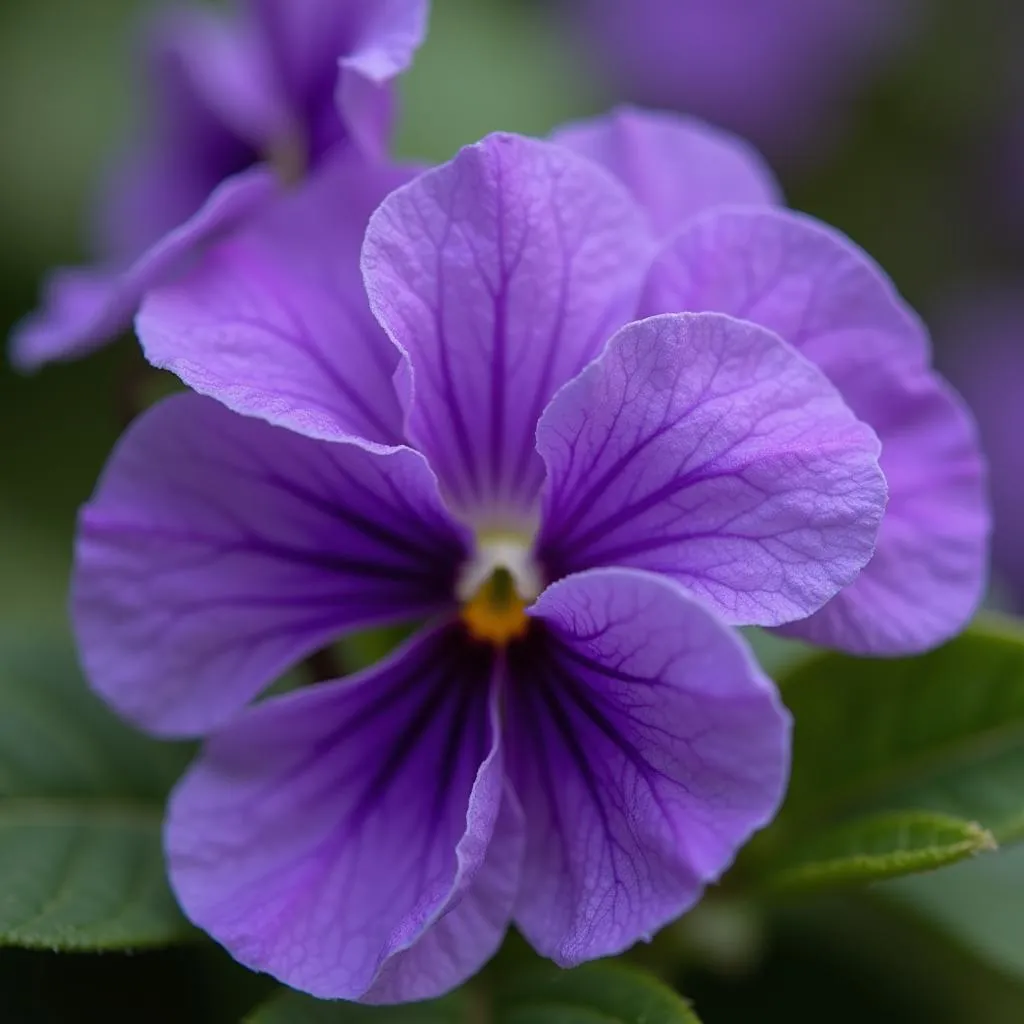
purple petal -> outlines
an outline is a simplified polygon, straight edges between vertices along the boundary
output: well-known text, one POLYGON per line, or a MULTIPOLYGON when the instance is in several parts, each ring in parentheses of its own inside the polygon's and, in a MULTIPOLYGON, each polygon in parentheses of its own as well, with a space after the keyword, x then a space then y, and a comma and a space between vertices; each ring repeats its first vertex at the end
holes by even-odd
POLYGON ((710 311, 726 313, 770 328, 820 366, 842 389, 841 379, 845 365, 860 365, 865 359, 920 365, 928 358, 929 344, 921 322, 900 298, 888 277, 864 252, 839 233, 803 215, 784 210, 732 209, 713 212, 686 226, 669 241, 652 266, 641 307, 644 314, 710 311))
POLYGON ((58 271, 47 286, 45 307, 25 319, 12 334, 11 360, 20 370, 33 370, 50 361, 74 359, 104 344, 127 327, 146 291, 175 278, 203 246, 270 201, 278 192, 272 173, 258 167, 223 182, 196 215, 164 237, 125 269, 109 268, 58 271))
POLYGON ((982 462, 972 424, 959 402, 929 368, 929 343, 921 322, 905 305, 884 273, 860 250, 837 233, 805 217, 780 211, 735 210, 712 214, 681 231, 654 264, 643 305, 645 311, 716 309, 769 327, 815 362, 828 376, 856 415, 875 429, 882 443, 881 465, 887 479, 890 497, 875 556, 855 583, 812 620, 787 632, 858 653, 896 655, 928 649, 959 631, 975 609, 984 586, 988 524, 982 462))
POLYGON ((569 577, 545 590, 530 613, 543 624, 521 649, 510 649, 508 755, 514 782, 526 813, 527 844, 515 921, 536 950, 565 966, 619 952, 681 915, 697 901, 704 885, 719 878, 749 835, 772 819, 783 795, 789 763, 789 719, 774 689, 738 637, 681 588, 662 577, 630 569, 604 569, 569 577))
POLYGON ((124 266, 196 213, 214 190, 225 179, 261 161, 263 152, 286 130, 285 116, 273 91, 265 56, 246 25, 209 9, 178 7, 161 11, 148 22, 144 48, 144 71, 151 93, 142 137, 122 160, 105 187, 98 220, 99 254, 105 259, 124 266))
POLYGON ((396 1003, 426 998, 447 991, 458 980, 469 976, 495 952, 508 927, 518 891, 522 861, 525 849, 525 829, 522 812, 517 799, 507 783, 487 852, 473 879, 455 906, 432 924, 410 948, 385 963, 370 989, 361 999, 368 1003, 396 1003))
POLYGON ((448 607, 468 539, 441 506, 435 479, 421 456, 405 448, 378 455, 352 445, 325 444, 231 413, 215 402, 192 394, 170 398, 138 419, 122 439, 80 521, 73 586, 73 613, 83 664, 94 687, 123 714, 150 730, 168 734, 198 734, 218 725, 293 664, 351 628, 407 620, 448 607))
POLYGON ((407 430, 414 443, 427 453, 452 503, 477 519, 516 519, 531 511, 544 473, 532 441, 538 417, 552 394, 600 351, 611 332, 631 316, 650 243, 639 209, 605 171, 559 146, 509 135, 493 135, 391 195, 371 219, 364 248, 364 274, 374 313, 407 358, 407 430))
POLYGON ((425 35, 428 9, 426 0, 252 0, 258 24, 270 50, 281 87, 312 132, 314 152, 333 134, 345 133, 365 153, 378 155, 384 151, 390 126, 390 81, 407 68, 425 35))
POLYGON ((378 155, 385 147, 391 120, 391 91, 388 85, 411 64, 413 55, 426 37, 429 5, 426 0, 364 0, 361 4, 364 14, 354 46, 342 60, 336 100, 338 109, 351 137, 364 152, 378 155))
POLYGON ((301 691, 254 708, 213 739, 172 796, 165 836, 172 884, 185 913, 243 964, 321 998, 420 999, 438 995, 470 976, 495 950, 507 925, 509 906, 481 907, 471 924, 467 907, 495 889, 494 870, 518 868, 500 855, 485 865, 502 802, 503 774, 497 707, 490 681, 493 657, 485 647, 466 649, 460 630, 444 629, 419 637, 382 664, 354 678, 301 691), (418 949, 440 922, 450 942, 437 943, 426 958, 418 949))
POLYGON ((187 275, 149 294, 135 325, 148 360, 172 371, 196 391, 216 398, 234 410, 325 440, 365 440, 382 444, 401 443, 401 413, 392 380, 399 355, 370 313, 359 272, 359 251, 369 215, 388 191, 411 176, 409 170, 344 156, 331 161, 299 191, 288 194, 234 236, 206 252, 187 275))
POLYGON ((596 566, 627 565, 667 574, 699 595, 732 624, 775 625, 808 615, 854 579, 871 556, 885 504, 885 483, 877 462, 879 446, 874 433, 855 418, 823 374, 770 331, 720 314, 675 314, 656 317, 627 326, 614 337, 603 355, 553 398, 538 427, 538 449, 549 467, 538 551, 551 579, 596 566))
POLYGON ((624 182, 647 213, 655 232, 663 238, 694 216, 722 204, 776 205, 782 201, 780 187, 762 157, 743 139, 698 120, 680 115, 622 107, 607 115, 562 127, 554 133, 553 140, 603 165, 624 182))
POLYGON ((864 364, 858 377, 848 374, 841 383, 850 406, 876 429, 883 445, 881 465, 889 486, 889 502, 879 535, 875 554, 859 577, 815 615, 784 627, 785 634, 857 654, 891 656, 914 654, 930 649, 959 633, 977 610, 986 586, 990 524, 984 463, 973 420, 959 397, 935 374, 923 369, 912 372, 881 363, 864 364))
POLYGON ((264 148, 289 129, 289 114, 264 41, 251 21, 199 6, 162 11, 154 23, 149 64, 157 86, 157 132, 184 145, 200 145, 210 137, 207 122, 211 121, 223 132, 248 143, 255 151, 264 148))

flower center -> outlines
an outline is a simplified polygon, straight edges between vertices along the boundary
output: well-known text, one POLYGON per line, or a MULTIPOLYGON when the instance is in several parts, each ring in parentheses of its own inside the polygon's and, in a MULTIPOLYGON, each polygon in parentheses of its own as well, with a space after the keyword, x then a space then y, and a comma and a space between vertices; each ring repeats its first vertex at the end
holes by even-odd
POLYGON ((514 579, 508 569, 502 567, 495 570, 491 576, 462 607, 462 619, 472 638, 502 646, 525 635, 530 621, 525 611, 525 603, 517 591, 514 579))
POLYGON ((289 186, 298 185, 306 175, 308 161, 307 148, 300 132, 293 131, 282 134, 270 142, 265 151, 266 160, 282 184, 289 186))
POLYGON ((461 603, 461 618, 470 635, 475 639, 503 646, 526 635, 530 620, 525 610, 542 589, 538 571, 529 554, 528 546, 518 538, 499 535, 489 536, 479 537, 474 556, 463 569, 457 588, 457 595, 461 603))

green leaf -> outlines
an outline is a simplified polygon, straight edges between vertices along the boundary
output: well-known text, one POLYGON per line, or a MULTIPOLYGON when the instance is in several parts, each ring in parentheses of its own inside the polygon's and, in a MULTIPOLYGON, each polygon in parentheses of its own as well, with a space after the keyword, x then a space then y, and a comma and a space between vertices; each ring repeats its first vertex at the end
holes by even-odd
POLYGON ((1024 847, 1018 847, 1001 853, 956 866, 938 876, 925 876, 903 879, 880 888, 879 893, 908 907, 938 927, 943 934, 963 948, 1005 974, 1024 981, 1024 945, 1022 927, 1024 920, 1024 847))
POLYGON ((467 989, 440 1000, 392 1007, 372 1007, 343 1002, 319 1001, 294 992, 282 992, 245 1019, 247 1024, 475 1024, 486 1021, 496 1024, 701 1024, 681 996, 643 972, 615 963, 601 962, 564 972, 547 966, 504 977, 489 1006, 483 994, 467 989))
POLYGON ((915 658, 875 661, 826 652, 809 658, 779 678, 782 694, 795 719, 793 771, 787 799, 779 820, 763 841, 779 842, 796 834, 812 835, 825 825, 859 812, 913 808, 935 811, 980 824, 1002 844, 1024 836, 1024 633, 1011 622, 989 617, 937 651, 915 658))
POLYGON ((496 999, 498 1024, 647 1024, 700 1024, 699 1020, 685 1000, 670 988, 643 972, 616 962, 604 961, 567 971, 544 969, 509 980, 496 999))
POLYGON ((0 898, 0 945, 76 950, 131 948, 174 942, 192 934, 172 898, 165 879, 160 836, 164 797, 186 761, 188 747, 150 741, 122 723, 88 691, 65 645, 0 638, 0 876, 5 881, 0 898))
POLYGON ((992 834, 975 824, 932 812, 884 812, 855 819, 827 830, 806 844, 789 848, 771 867, 763 883, 770 889, 813 889, 873 882, 936 869, 996 847, 992 834))
POLYGON ((384 1007, 364 1006, 347 1002, 321 1001, 296 992, 286 991, 277 995, 246 1018, 246 1024, 469 1024, 473 1019, 468 1009, 471 1001, 459 994, 428 1002, 384 1007))

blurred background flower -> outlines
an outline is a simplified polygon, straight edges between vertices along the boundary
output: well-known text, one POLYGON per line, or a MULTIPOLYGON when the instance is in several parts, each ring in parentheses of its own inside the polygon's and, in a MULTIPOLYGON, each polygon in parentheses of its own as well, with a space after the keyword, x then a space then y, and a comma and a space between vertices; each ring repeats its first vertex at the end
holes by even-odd
POLYGON ((915 0, 670 0, 570 0, 566 28, 583 48, 583 60, 607 80, 606 85, 638 103, 684 110, 742 134, 784 166, 820 160, 832 146, 861 90, 914 40, 915 17, 923 13, 915 0))

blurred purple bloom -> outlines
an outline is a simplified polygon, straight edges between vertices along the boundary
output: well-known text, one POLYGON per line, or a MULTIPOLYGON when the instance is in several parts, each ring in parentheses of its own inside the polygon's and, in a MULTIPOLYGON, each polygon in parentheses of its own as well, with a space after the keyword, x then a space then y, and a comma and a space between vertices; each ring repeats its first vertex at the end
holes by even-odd
POLYGON ((278 190, 280 180, 293 184, 337 148, 354 147, 371 157, 380 156, 390 127, 391 79, 407 66, 425 31, 427 0, 245 0, 232 17, 202 6, 165 11, 152 26, 145 64, 152 108, 145 137, 113 173, 99 219, 97 268, 57 270, 46 284, 42 309, 25 320, 13 337, 12 360, 27 370, 52 360, 75 358, 97 347, 128 327, 144 292, 185 267, 201 246, 262 207, 278 190))
POLYGON ((1024 611, 1024 481, 1024 301, 1019 292, 994 290, 960 302, 956 309, 948 309, 943 319, 943 335, 948 344, 948 363, 951 379, 960 389, 978 419, 983 446, 992 468, 990 485, 994 518, 993 561, 998 582, 1006 586, 1015 609, 1024 611))
POLYGON ((834 131, 843 109, 901 38, 911 3, 906 0, 567 0, 574 13, 572 24, 587 46, 586 54, 596 69, 627 98, 635 102, 678 109, 734 130, 787 163, 805 154, 811 141, 820 146, 834 131))
POLYGON ((495 135, 391 193, 372 216, 361 247, 365 293, 354 270, 362 234, 349 197, 360 194, 367 214, 387 186, 362 166, 363 187, 327 176, 200 257, 188 274, 148 295, 137 324, 146 355, 205 395, 172 398, 138 420, 121 442, 80 522, 73 607, 84 664, 95 687, 126 715, 157 733, 214 735, 172 799, 166 836, 171 877, 185 912, 243 962, 317 995, 383 1002, 427 997, 453 987, 489 958, 511 920, 541 953, 565 965, 620 951, 684 912, 779 805, 788 763, 788 722, 773 689, 729 626, 806 623, 842 643, 934 642, 963 623, 979 588, 985 522, 971 429, 927 368, 927 341, 884 277, 857 249, 819 226, 772 208, 776 186, 743 147, 691 123, 628 113, 564 130, 559 145, 495 135), (411 642, 369 671, 241 710, 288 666, 353 628, 426 619, 411 642), (896 534, 874 552, 886 498, 877 437, 846 405, 860 405, 888 439, 896 534), (677 311, 635 320, 638 311, 678 297, 677 311), (938 516, 916 503, 918 491, 947 503, 938 516), (872 590, 841 605, 867 579, 872 590))

